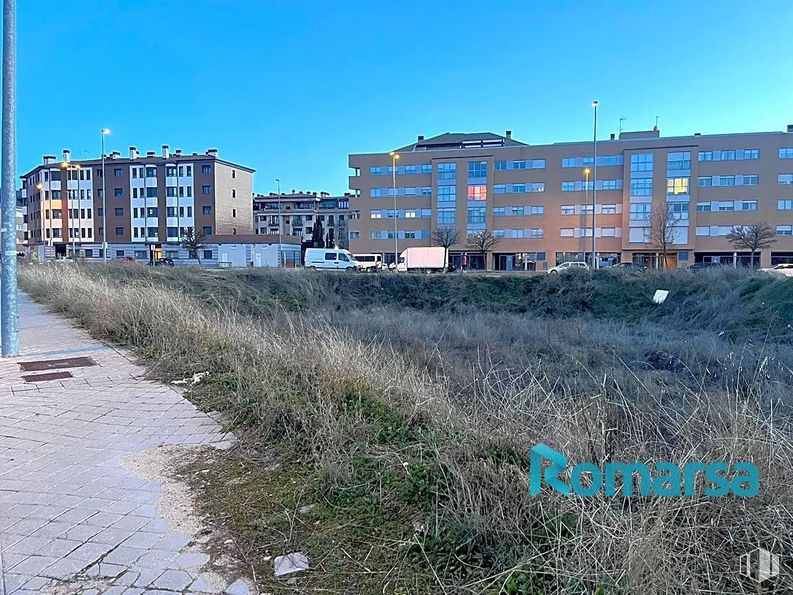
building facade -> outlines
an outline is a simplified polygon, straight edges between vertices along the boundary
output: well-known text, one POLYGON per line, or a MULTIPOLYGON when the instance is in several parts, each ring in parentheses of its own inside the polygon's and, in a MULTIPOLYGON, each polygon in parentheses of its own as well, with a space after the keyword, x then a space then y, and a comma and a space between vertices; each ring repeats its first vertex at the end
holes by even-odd
POLYGON ((347 248, 349 244, 348 236, 349 222, 357 218, 357 213, 350 209, 351 195, 333 196, 326 192, 292 192, 291 193, 255 195, 253 201, 254 224, 256 234, 274 234, 291 235, 301 238, 302 242, 313 241, 314 224, 318 221, 323 225, 323 239, 327 245, 337 245, 342 248, 347 248))
POLYGON ((352 207, 362 214, 349 229, 352 251, 382 253, 386 262, 394 261, 395 220, 397 249, 431 245, 433 229, 455 227, 461 241, 450 249, 451 264, 502 270, 543 270, 568 260, 591 260, 592 249, 593 189, 597 190, 594 210, 596 251, 599 267, 629 261, 658 266, 662 250, 658 229, 663 226, 667 247, 666 267, 683 267, 700 261, 749 264, 750 252, 734 248, 725 237, 735 227, 768 222, 775 232, 773 245, 760 252, 762 266, 793 261, 793 125, 783 132, 699 135, 663 138, 658 130, 622 133, 597 143, 597 182, 593 181, 593 141, 531 146, 513 139, 510 130, 504 136, 491 133, 459 134, 448 133, 426 139, 420 135, 416 142, 392 152, 350 155, 352 207), (492 233, 497 243, 482 258, 467 239, 478 232, 492 233), (395 190, 392 162, 397 163, 395 190))
POLYGON ((51 155, 44 156, 42 163, 22 176, 22 189, 27 203, 28 241, 31 246, 46 247, 40 252, 64 257, 76 250, 78 257, 102 258, 105 221, 109 258, 128 257, 131 250, 137 259, 155 259, 177 249, 181 238, 190 231, 203 233, 210 242, 215 235, 251 234, 253 230, 253 215, 250 201, 254 170, 219 158, 216 148, 202 153, 183 154, 179 149, 173 152, 164 144, 160 155, 150 151, 142 156, 135 147, 130 147, 128 157, 114 151, 105 157, 104 166, 101 159, 72 160, 69 150, 64 150, 62 162, 51 155), (103 196, 103 180, 107 196, 103 196))

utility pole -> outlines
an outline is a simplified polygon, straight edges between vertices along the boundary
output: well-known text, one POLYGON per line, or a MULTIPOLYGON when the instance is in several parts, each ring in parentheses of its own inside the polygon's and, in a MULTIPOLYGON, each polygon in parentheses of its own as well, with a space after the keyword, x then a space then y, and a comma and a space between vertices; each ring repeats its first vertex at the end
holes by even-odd
POLYGON ((592 103, 594 110, 593 133, 593 197, 592 228, 592 256, 593 270, 598 269, 598 264, 596 254, 596 224, 597 188, 597 113, 599 102, 595 99, 592 103))
POLYGON ((19 354, 17 270, 16 229, 16 187, 15 160, 16 121, 16 45, 15 38, 16 0, 3 0, 2 79, 2 139, 1 143, 2 159, 0 166, 2 217, 2 281, 0 289, 0 336, 2 343, 2 357, 13 357, 19 354))

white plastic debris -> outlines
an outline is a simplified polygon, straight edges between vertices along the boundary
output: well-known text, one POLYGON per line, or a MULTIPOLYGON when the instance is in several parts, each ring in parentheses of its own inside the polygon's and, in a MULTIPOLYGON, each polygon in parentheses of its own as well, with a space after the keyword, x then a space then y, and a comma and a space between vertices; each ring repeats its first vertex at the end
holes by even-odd
POLYGON ((210 372, 206 371, 204 372, 196 373, 190 378, 186 378, 179 380, 173 381, 172 384, 178 386, 193 386, 201 382, 210 372))
POLYGON ((660 304, 664 303, 669 294, 669 290, 656 290, 656 291, 652 299, 653 303, 660 304))
POLYGON ((309 569, 309 561, 306 555, 301 552, 295 552, 281 556, 276 556, 274 560, 274 576, 279 577, 297 572, 305 571, 309 569))

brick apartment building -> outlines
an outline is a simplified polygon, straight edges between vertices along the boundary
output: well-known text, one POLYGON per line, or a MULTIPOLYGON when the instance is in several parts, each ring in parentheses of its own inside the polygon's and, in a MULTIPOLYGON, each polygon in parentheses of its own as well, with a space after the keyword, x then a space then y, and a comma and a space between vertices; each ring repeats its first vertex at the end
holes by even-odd
POLYGON ((72 160, 69 150, 64 150, 62 162, 51 155, 44 156, 42 163, 22 176, 22 190, 27 206, 28 242, 34 252, 38 248, 49 257, 70 255, 74 244, 79 257, 102 258, 103 219, 106 219, 109 258, 128 257, 151 260, 176 250, 184 234, 191 230, 204 233, 210 241, 216 236, 250 235, 253 231, 253 218, 251 202, 253 169, 220 159, 215 148, 202 153, 183 154, 181 150, 171 151, 163 144, 161 153, 149 152, 142 156, 135 147, 130 147, 128 157, 114 151, 106 156, 103 168, 101 159, 72 160), (102 197, 102 179, 108 196, 102 197))
POLYGON ((323 239, 342 248, 347 248, 349 244, 348 237, 349 221, 357 218, 357 213, 351 210, 349 203, 352 194, 333 196, 326 192, 292 192, 290 193, 271 193, 267 195, 255 195, 253 199, 254 224, 256 234, 277 234, 288 235, 299 237, 304 242, 312 240, 314 222, 320 221, 323 228, 323 239))
MULTIPOLYGON (((486 266, 465 239, 470 234, 486 229, 501 240, 486 256, 488 268, 499 270, 543 270, 567 260, 589 260, 591 254, 593 181, 584 170, 593 168, 593 141, 532 145, 517 141, 508 130, 504 136, 491 133, 443 134, 428 139, 420 135, 415 143, 396 149, 396 214, 394 204, 391 152, 349 155, 352 207, 362 215, 349 227, 352 251, 382 253, 386 262, 394 260, 394 220, 396 216, 398 249, 430 245, 432 229, 452 225, 459 231, 461 242, 450 250, 452 264, 459 266, 464 253, 473 267, 486 266)), ((774 227, 776 242, 760 254, 762 266, 793 261, 793 125, 784 132, 771 132, 663 137, 658 130, 626 132, 597 143, 596 251, 601 267, 626 260, 655 266, 659 253, 651 234, 653 208, 660 204, 670 215, 675 238, 667 265, 681 267, 700 261, 748 264, 749 252, 738 251, 724 238, 733 227, 764 222, 774 227)))

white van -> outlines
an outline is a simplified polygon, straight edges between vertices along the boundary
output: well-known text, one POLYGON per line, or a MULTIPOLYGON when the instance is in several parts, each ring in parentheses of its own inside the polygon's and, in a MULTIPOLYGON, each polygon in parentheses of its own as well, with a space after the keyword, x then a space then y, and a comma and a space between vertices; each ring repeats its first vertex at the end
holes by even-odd
POLYGON ((355 254, 354 258, 358 263, 360 270, 373 272, 381 270, 383 267, 382 258, 382 254, 355 254))
POLYGON ((345 269, 355 271, 358 265, 352 254, 348 250, 333 248, 307 248, 305 254, 304 267, 311 269, 341 270, 345 269))

